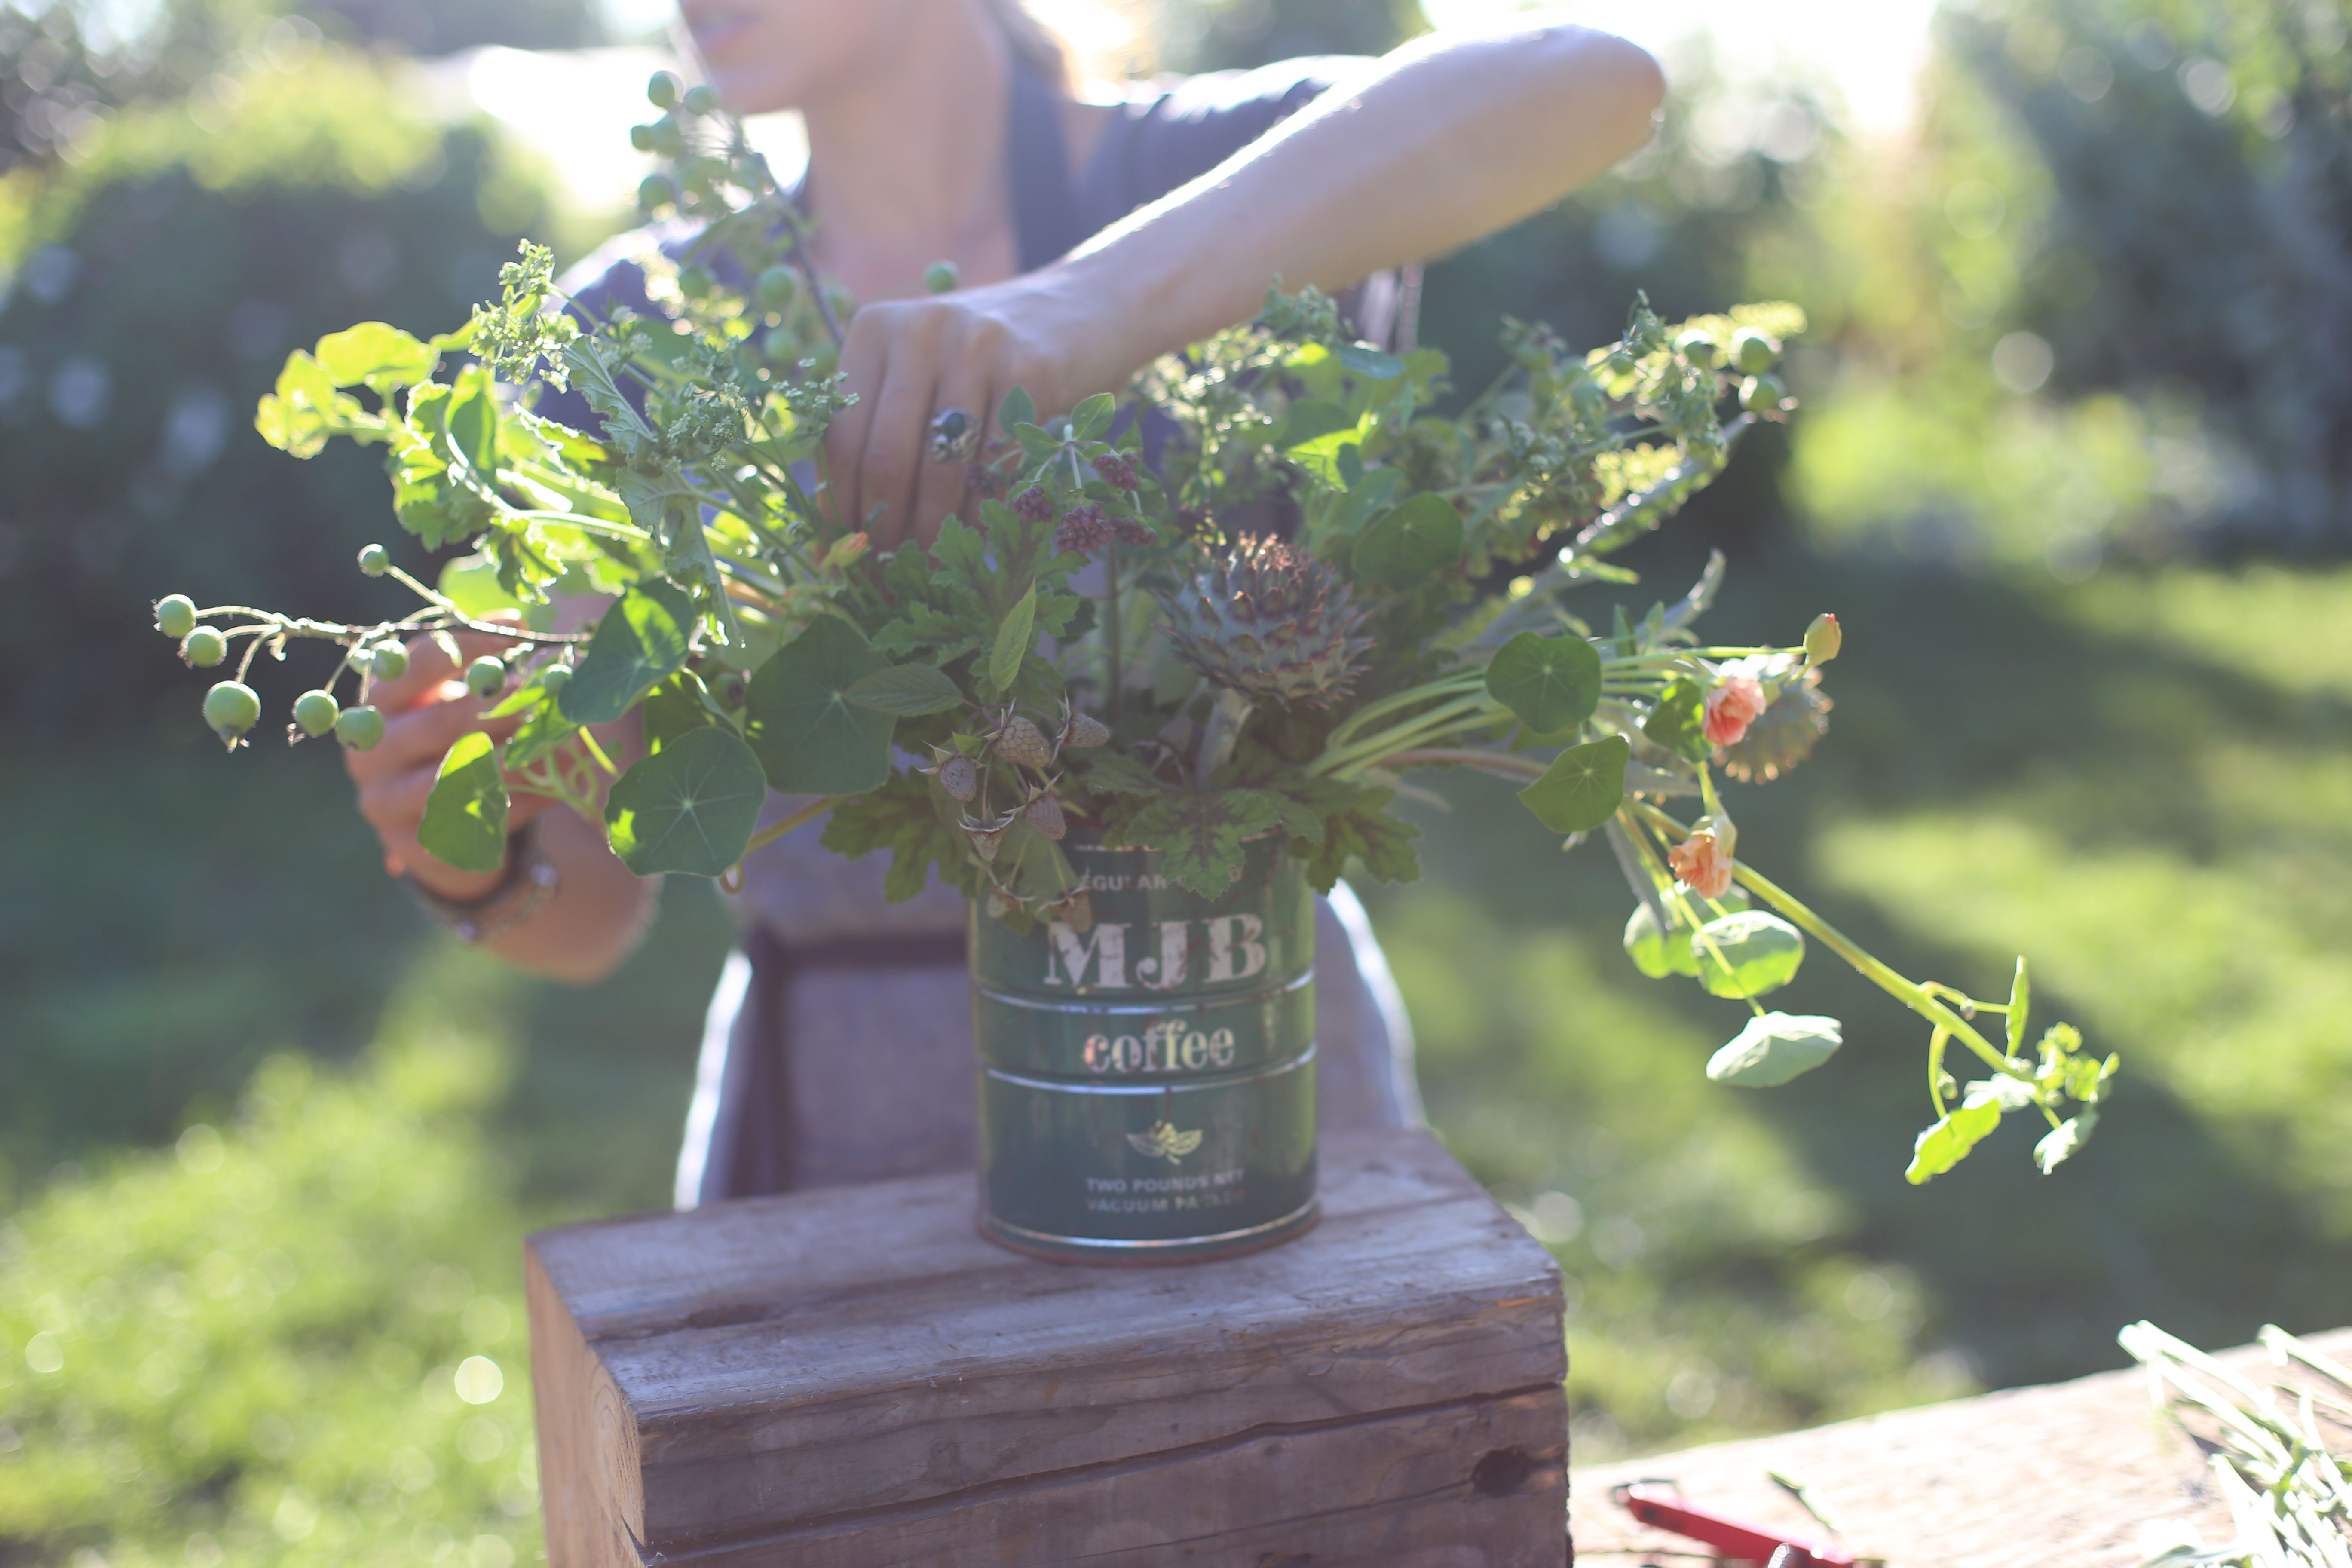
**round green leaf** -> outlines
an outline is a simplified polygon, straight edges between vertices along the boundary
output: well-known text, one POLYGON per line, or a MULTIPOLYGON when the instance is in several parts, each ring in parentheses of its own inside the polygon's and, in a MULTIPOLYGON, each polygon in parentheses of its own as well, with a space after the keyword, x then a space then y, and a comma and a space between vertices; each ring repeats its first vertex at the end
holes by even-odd
POLYGON ((684 734, 718 722, 707 700, 707 689, 701 679, 691 670, 680 670, 656 685, 640 704, 640 717, 648 750, 657 753, 684 734))
POLYGON ((418 842, 430 855, 456 869, 494 872, 503 865, 507 847, 509 799, 495 744, 488 734, 474 731, 460 737, 445 754, 418 828, 418 842))
POLYGON ((1597 709, 1602 680, 1601 658, 1594 645, 1579 637, 1546 637, 1524 631, 1508 640, 1489 663, 1485 680, 1489 693, 1537 734, 1555 734, 1583 723, 1597 709))
POLYGON ((1464 539, 1463 519, 1451 501, 1435 493, 1425 492, 1412 497, 1370 525, 1356 545, 1352 559, 1356 572, 1391 590, 1406 593, 1460 560, 1464 539))
POLYGON ((1538 779, 1519 792, 1519 797, 1549 829, 1563 835, 1592 831, 1611 820, 1623 798, 1625 772, 1632 750, 1623 737, 1613 735, 1562 752, 1538 779))
POLYGON ((898 717, 918 717, 961 707, 964 696, 952 679, 936 668, 919 664, 891 666, 857 679, 846 690, 851 700, 858 706, 898 717))
MULTIPOLYGON (((1659 906, 1664 912, 1665 924, 1663 930, 1650 904, 1638 904, 1627 922, 1622 937, 1623 946, 1638 969, 1648 978, 1658 979, 1673 973, 1694 977, 1699 973, 1692 944, 1692 926, 1685 921, 1678 905, 1662 898, 1659 906)), ((1735 886, 1717 902, 1735 910, 1747 908, 1748 895, 1735 886)), ((1703 916, 1709 906, 1691 896, 1703 916)))
POLYGON ((1715 919, 1701 927, 1691 945, 1699 980, 1712 994, 1733 998, 1757 997, 1780 987, 1795 975, 1804 954, 1803 935, 1785 920, 1764 910, 1746 910, 1715 919))
POLYGON ((586 655, 557 697, 562 716, 578 724, 616 721, 655 684, 686 666, 695 616, 690 597, 682 590, 666 582, 650 582, 630 591, 605 613, 591 638, 586 655))
POLYGON ((752 750, 725 727, 713 724, 673 738, 659 752, 639 761, 615 780, 610 790, 605 815, 612 848, 631 871, 642 877, 667 871, 716 878, 742 858, 768 791, 765 775, 752 750))
POLYGON ((1833 1017, 1769 1012, 1750 1019, 1740 1034, 1713 1055, 1706 1070, 1710 1080, 1744 1087, 1769 1087, 1781 1084, 1822 1064, 1836 1052, 1842 1043, 1842 1025, 1833 1017))
POLYGON ((752 675, 745 707, 746 737, 773 788, 782 792, 824 795, 859 794, 878 787, 888 776, 890 739, 897 721, 892 715, 859 705, 848 692, 858 680, 886 667, 856 627, 836 616, 820 616, 752 675))

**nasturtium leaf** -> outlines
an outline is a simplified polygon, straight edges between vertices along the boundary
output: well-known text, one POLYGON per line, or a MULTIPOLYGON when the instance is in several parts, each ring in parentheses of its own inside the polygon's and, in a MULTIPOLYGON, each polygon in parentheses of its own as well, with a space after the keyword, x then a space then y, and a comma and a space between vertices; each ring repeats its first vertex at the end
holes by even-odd
POLYGON ((605 813, 612 848, 632 872, 642 877, 667 872, 717 878, 741 858, 755 827, 768 788, 759 759, 744 742, 722 726, 708 725, 678 736, 625 772, 610 787, 605 813))
POLYGON ((503 865, 507 849, 509 798, 495 743, 488 734, 473 731, 460 737, 445 754, 417 830, 417 841, 432 857, 458 870, 495 871, 503 865))
POLYGON ((708 703, 706 686, 692 670, 680 670, 654 686, 639 705, 642 724, 648 750, 656 753, 685 734, 718 722, 708 703))
POLYGON ((851 701, 861 707, 898 717, 917 717, 942 711, 962 705, 964 696, 952 679, 935 668, 920 664, 901 664, 882 668, 852 683, 846 691, 851 701))
MULTIPOLYGON (((1350 481, 1349 489, 1331 514, 1328 530, 1339 534, 1354 534, 1369 519, 1385 508, 1402 476, 1398 469, 1384 468, 1364 471, 1360 479, 1350 481)), ((1349 448, 1342 448, 1343 460, 1349 448)))
POLYGON ((1239 789, 1200 793, 1171 793, 1160 795, 1130 821, 1125 832, 1128 843, 1162 850, 1166 873, 1186 889, 1204 898, 1222 897, 1230 888, 1233 873, 1242 865, 1245 839, 1277 827, 1282 817, 1272 797, 1258 791, 1239 789))
POLYGON ((2017 961, 2006 1023, 2007 1053, 2013 1058, 2019 1054, 2026 1037, 2030 1007, 2030 985, 2027 961, 2021 954, 2017 961))
POLYGON ((1624 796, 1624 776, 1631 748, 1623 737, 1612 735, 1562 752, 1536 781, 1518 792, 1519 797, 1549 830, 1564 835, 1591 832, 1612 818, 1624 796))
POLYGON ((1906 1172, 1906 1180, 1917 1185, 1952 1168, 1997 1126, 2005 1110, 2030 1100, 2031 1091, 2012 1079, 1998 1078, 1969 1083, 1960 1103, 1916 1137, 1914 1158, 1906 1172))
POLYGON ((1644 736, 1662 747, 1693 761, 1706 761, 1713 752, 1713 744, 1704 734, 1705 692, 1696 683, 1680 676, 1669 683, 1643 728, 1644 736))
POLYGON ((1453 503, 1435 492, 1424 492, 1411 498, 1368 526, 1357 542, 1352 558, 1356 572, 1398 593, 1416 589, 1436 574, 1453 566, 1461 558, 1464 538, 1464 521, 1453 503))
POLYGON ((1026 657, 1034 631, 1036 608, 1036 585, 1034 582, 1007 614, 996 633, 989 662, 989 675, 992 682, 1000 692, 1010 688, 1020 672, 1023 659, 1026 657))
POLYGON ((1487 691, 1537 733, 1551 734, 1583 723, 1597 709, 1603 677, 1600 652, 1586 639, 1572 636, 1547 637, 1523 631, 1507 641, 1490 661, 1485 677, 1487 691))
POLYGON ((1377 380, 1393 380, 1402 375, 1406 368, 1404 361, 1391 354, 1355 343, 1348 343, 1339 348, 1339 358, 1343 366, 1355 374, 1377 380))
POLYGON ((2098 1113, 2095 1109, 2086 1108, 2039 1139, 2033 1152, 2033 1158, 2042 1173, 2047 1174, 2074 1153, 2086 1142, 2097 1122, 2098 1113))
POLYGON ((818 618, 752 675, 745 703, 745 735, 774 789, 788 793, 853 795, 877 787, 889 776, 889 742, 897 721, 892 715, 858 705, 847 693, 855 682, 886 666, 855 626, 835 616, 818 618))
POLYGON ((1082 441, 1097 439, 1109 428, 1116 412, 1116 400, 1110 393, 1093 395, 1083 400, 1073 409, 1070 417, 1074 437, 1082 441))
POLYGON ((1291 405, 1284 418, 1275 443, 1286 451, 1340 431, 1354 432, 1359 426, 1359 417, 1335 402, 1311 398, 1291 405))
POLYGON ((1793 1016, 1775 1011, 1752 1017, 1738 1036, 1714 1054, 1705 1069, 1710 1080, 1743 1087, 1770 1087, 1783 1083, 1826 1062, 1842 1046, 1842 1026, 1838 1019, 1822 1016, 1793 1016))
POLYGON ((558 697, 562 713, 576 723, 608 723, 619 720, 651 686, 686 666, 695 616, 691 601, 684 591, 667 583, 651 582, 629 591, 607 610, 592 636, 586 655, 558 697))
POLYGON ((1714 995, 1740 999, 1761 996, 1787 984, 1796 973, 1805 953, 1802 934, 1786 920, 1764 910, 1747 910, 1712 920, 1702 926, 1691 942, 1700 984, 1714 995))
POLYGON ((1016 386, 1005 395, 998 410, 997 426, 1000 432, 1010 432, 1024 425, 1034 426, 1036 411, 1034 402, 1024 389, 1016 386))
POLYGON ((339 387, 364 384, 381 395, 430 379, 439 360, 439 350, 384 322, 362 322, 319 340, 313 355, 320 367, 339 387))
MULTIPOLYGON (((1677 906, 1663 898, 1658 902, 1666 921, 1663 931, 1650 903, 1637 903, 1624 929, 1622 942, 1626 951, 1644 977, 1658 979, 1672 973, 1696 977, 1699 971, 1692 942, 1693 927, 1686 922, 1677 906)), ((1747 907, 1748 895, 1735 886, 1715 902, 1735 910, 1747 907)), ((1704 920, 1710 905, 1691 896, 1704 920)))
POLYGON ((547 698, 543 689, 532 687, 524 689, 536 693, 538 700, 506 745, 506 765, 518 769, 526 768, 555 751, 579 731, 580 726, 562 715, 555 701, 547 698))

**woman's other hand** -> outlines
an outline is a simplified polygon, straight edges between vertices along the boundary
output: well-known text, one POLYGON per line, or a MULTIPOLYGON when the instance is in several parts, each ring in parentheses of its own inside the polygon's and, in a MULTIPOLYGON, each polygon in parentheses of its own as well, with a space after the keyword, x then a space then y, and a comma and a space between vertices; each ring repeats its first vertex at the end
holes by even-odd
MULTIPOLYGON (((486 896, 504 873, 460 871, 435 858, 417 842, 417 832, 441 763, 451 745, 463 734, 478 729, 503 742, 520 722, 520 717, 485 721, 482 716, 497 700, 473 698, 461 678, 462 671, 433 638, 419 637, 408 643, 409 667, 398 679, 373 682, 368 699, 385 717, 384 736, 373 749, 344 751, 346 768, 357 787, 359 810, 382 840, 388 872, 411 875, 431 890, 451 900, 466 900, 486 896)), ((482 633, 460 632, 455 637, 462 660, 507 652, 515 643, 482 633)), ((509 807, 509 827, 520 827, 554 803, 543 795, 518 794, 509 807)))
POLYGON ((1115 321, 1097 320, 1087 293, 1050 269, 998 284, 935 297, 880 301, 860 307, 849 324, 840 363, 856 402, 834 422, 825 438, 825 454, 836 519, 845 527, 865 527, 879 549, 891 550, 910 536, 928 546, 943 521, 963 505, 967 458, 936 459, 928 453, 930 423, 939 412, 958 408, 982 422, 983 439, 1004 433, 992 429, 997 404, 1016 386, 1027 392, 1043 418, 1065 412, 1085 396, 1119 385, 1142 360, 1115 321))

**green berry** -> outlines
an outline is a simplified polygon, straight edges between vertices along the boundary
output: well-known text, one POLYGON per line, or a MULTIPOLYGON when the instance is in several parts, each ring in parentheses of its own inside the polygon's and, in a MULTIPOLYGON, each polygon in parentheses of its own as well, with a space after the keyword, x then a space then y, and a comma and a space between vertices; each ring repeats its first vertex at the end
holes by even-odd
POLYGON ((630 143, 637 152, 647 153, 654 151, 654 133, 652 124, 634 124, 629 130, 630 143))
POLYGON ((787 359, 793 353, 795 344, 793 335, 783 327, 770 328, 761 334, 759 346, 761 356, 770 363, 779 363, 787 359))
POLYGON ((261 710, 259 699, 251 688, 235 680, 215 683, 209 690, 204 702, 204 712, 206 722, 224 741, 232 742, 257 721, 261 710))
POLYGON ((219 665, 225 659, 227 650, 227 640, 217 629, 207 626, 199 626, 188 632, 181 643, 181 653, 184 661, 193 667, 208 668, 219 665))
POLYGON ((780 311, 791 304, 796 293, 798 281, 792 268, 781 264, 767 268, 759 275, 754 285, 754 298, 764 310, 780 311))
POLYGON ((367 657, 367 668, 375 679, 382 680, 397 679, 406 672, 409 665, 409 658, 404 647, 397 644, 387 643, 377 646, 367 657))
POLYGON ((362 548, 357 556, 358 565, 362 574, 371 577, 382 576, 390 565, 388 552, 381 544, 372 543, 362 548))
POLYGON ((676 107, 679 98, 681 86, 678 77, 667 71, 654 73, 647 84, 646 92, 647 100, 656 108, 667 110, 676 107))
POLYGON ((343 710, 334 722, 333 729, 339 740, 351 749, 363 751, 372 750, 382 739, 384 732, 384 721, 380 711, 372 706, 362 705, 343 710))
POLYGON ((295 701, 292 711, 295 724, 305 735, 314 738, 323 735, 335 727, 340 715, 340 707, 335 698, 326 689, 313 689, 302 693, 295 701))
POLYGON ((544 691, 551 695, 560 692, 573 673, 571 666, 563 664, 554 664, 542 670, 538 677, 538 683, 544 691))
POLYGON ((709 271, 701 266, 691 264, 680 268, 677 277, 678 286, 681 293, 689 299, 702 299, 710 293, 714 286, 714 280, 709 271))
POLYGON ((676 184, 665 174, 656 173, 646 175, 638 187, 637 199, 641 210, 650 214, 675 204, 677 195, 676 184))
POLYGON ((1735 367, 1745 375, 1754 376, 1769 371, 1778 359, 1779 350, 1769 336, 1754 328, 1742 328, 1733 335, 1731 355, 1735 367))
POLYGON ((719 100, 713 89, 707 85, 698 84, 686 91, 679 102, 686 112, 700 116, 711 115, 719 110, 719 100))
POLYGON ((478 698, 488 700, 505 688, 508 672, 505 664, 496 657, 483 656, 473 660, 467 668, 465 679, 469 691, 478 698))
POLYGON ((1785 395, 1785 387, 1779 377, 1769 373, 1748 376, 1742 384, 1739 395, 1741 406, 1751 413, 1767 414, 1780 411, 1785 395))
POLYGON ((183 595, 173 594, 157 602, 154 606, 155 625, 163 635, 177 639, 184 638, 195 629, 197 622, 196 610, 191 599, 183 595))
POLYGON ((683 129, 674 116, 666 115, 652 123, 649 129, 653 153, 667 158, 677 158, 685 150, 685 142, 683 129))
POLYGON ((955 290, 960 284, 960 271, 953 262, 940 261, 933 264, 927 269, 924 281, 926 289, 934 296, 955 290))
POLYGON ((1683 334, 1677 341, 1676 346, 1687 362, 1699 369, 1712 369, 1719 363, 1722 350, 1706 332, 1695 331, 1683 334))

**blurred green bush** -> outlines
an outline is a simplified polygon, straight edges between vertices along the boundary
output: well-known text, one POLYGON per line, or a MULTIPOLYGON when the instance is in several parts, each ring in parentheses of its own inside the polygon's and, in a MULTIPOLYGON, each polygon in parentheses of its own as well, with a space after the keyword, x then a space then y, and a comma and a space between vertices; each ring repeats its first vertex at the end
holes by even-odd
POLYGON ((441 126, 425 116, 394 66, 330 46, 269 53, 210 96, 138 105, 107 121, 69 163, 39 176, 23 170, 0 189, 0 256, 14 266, 0 320, 0 583, 39 584, 0 625, 0 659, 45 667, 42 680, 11 682, 0 712, 37 732, 144 729, 151 698, 194 725, 188 678, 150 627, 147 604, 167 591, 188 592, 201 602, 295 603, 336 616, 394 607, 394 591, 357 575, 352 554, 390 525, 380 463, 353 451, 293 465, 253 432, 252 410, 289 350, 359 319, 383 319, 427 333, 462 322, 523 235, 543 235, 551 218, 542 184, 476 125, 441 126))
POLYGON ((510 1171, 488 1152, 478 1123, 509 1069, 499 1033, 513 984, 461 957, 414 988, 361 1070, 346 1076, 297 1057, 274 1057, 257 1075, 234 1123, 190 1125, 167 1151, 124 1157, 101 1175, 52 1185, 0 1230, 0 1562, 147 1565, 447 1563, 498 1568, 539 1557, 536 1465, 510 1171))

